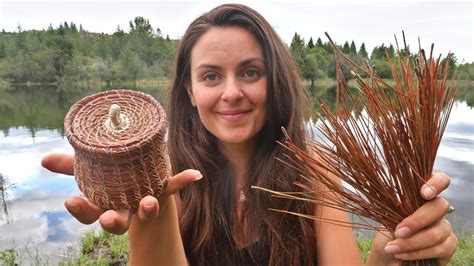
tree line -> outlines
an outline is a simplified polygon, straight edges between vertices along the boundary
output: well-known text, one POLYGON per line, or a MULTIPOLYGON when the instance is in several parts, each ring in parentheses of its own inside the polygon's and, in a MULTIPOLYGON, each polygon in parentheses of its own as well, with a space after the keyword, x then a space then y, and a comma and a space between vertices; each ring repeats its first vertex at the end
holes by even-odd
MULTIPOLYGON (((311 37, 307 43, 299 34, 295 33, 290 44, 290 49, 294 56, 300 70, 302 77, 310 82, 310 87, 313 88, 314 81, 329 78, 334 80, 336 77, 335 68, 336 60, 334 56, 333 49, 329 42, 323 42, 319 37, 315 43, 311 37)), ((358 49, 354 41, 350 42, 346 41, 343 45, 338 45, 338 47, 347 56, 360 65, 364 65, 363 60, 367 60, 381 78, 388 79, 393 79, 387 56, 393 59, 396 58, 396 48, 391 43, 387 46, 383 44, 374 47, 370 56, 363 42, 358 49)), ((474 80, 474 63, 469 63, 459 64, 455 55, 453 53, 449 60, 451 65, 450 72, 451 77, 456 72, 455 78, 459 80, 474 80)), ((343 73, 347 79, 351 78, 350 73, 343 73)), ((447 58, 445 56, 442 60, 442 64, 446 63, 447 58)), ((400 52, 405 53, 404 48, 400 52)), ((409 56, 415 56, 412 52, 409 56)), ((396 60, 392 60, 396 66, 396 60)))
POLYGON ((136 17, 130 24, 128 33, 119 27, 113 34, 95 33, 89 32, 73 23, 64 23, 55 28, 51 26, 46 30, 35 30, 25 31, 19 26, 17 32, 7 32, 3 30, 0 34, 0 78, 11 83, 24 83, 29 82, 47 84, 71 83, 81 81, 102 81, 108 83, 119 80, 130 81, 146 79, 169 78, 177 41, 162 36, 160 29, 154 29, 148 20, 142 17, 136 17))
MULTIPOLYGON (((135 17, 129 24, 129 30, 124 32, 119 26, 113 34, 93 33, 86 30, 72 22, 65 22, 57 27, 50 26, 47 30, 24 30, 19 26, 16 32, 0 32, 0 81, 11 83, 72 84, 76 82, 87 81, 99 81, 108 84, 117 81, 125 81, 169 79, 178 41, 163 36, 159 28, 154 29, 147 18, 135 17)), ((299 34, 295 33, 289 47, 294 56, 303 78, 309 81, 312 88, 316 80, 325 79, 335 79, 335 61, 332 49, 328 42, 324 42, 319 38, 314 42, 311 37, 307 43, 299 34)), ((375 47, 369 55, 363 42, 357 49, 356 43, 347 41, 339 48, 358 63, 365 59, 369 59, 371 64, 375 65, 377 73, 383 78, 392 78, 385 55, 394 56, 395 50, 391 44, 387 46, 383 44, 375 47)), ((473 63, 458 64, 455 55, 452 59, 453 66, 452 70, 457 69, 457 79, 466 80, 474 80, 474 67, 473 63)))

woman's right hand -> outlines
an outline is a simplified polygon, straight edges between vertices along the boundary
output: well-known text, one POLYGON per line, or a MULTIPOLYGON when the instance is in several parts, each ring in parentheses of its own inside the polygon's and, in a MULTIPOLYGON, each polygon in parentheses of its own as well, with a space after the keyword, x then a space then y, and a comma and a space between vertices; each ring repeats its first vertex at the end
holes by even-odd
MULTIPOLYGON (((83 197, 74 197, 68 198, 65 202, 66 209, 80 222, 86 224, 91 224, 98 220, 103 229, 113 234, 124 234, 129 228, 132 217, 136 217, 143 222, 154 221, 159 215, 160 207, 165 208, 168 197, 178 191, 187 184, 193 182, 202 178, 201 172, 195 170, 189 169, 169 178, 168 184, 158 199, 152 196, 146 196, 140 201, 138 209, 136 213, 132 213, 128 210, 105 210, 93 204, 83 197)), ((42 158, 42 166, 53 172, 70 175, 73 175, 73 170, 74 156, 69 154, 51 153, 42 158)))

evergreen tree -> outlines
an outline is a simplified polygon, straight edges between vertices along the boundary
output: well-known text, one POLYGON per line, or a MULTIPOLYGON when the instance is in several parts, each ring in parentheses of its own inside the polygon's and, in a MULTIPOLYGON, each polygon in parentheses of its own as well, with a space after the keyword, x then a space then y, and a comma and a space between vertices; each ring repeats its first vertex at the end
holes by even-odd
POLYGON ((295 33, 293 37, 292 41, 290 45, 290 49, 298 66, 300 69, 300 72, 303 67, 304 67, 305 53, 305 42, 304 40, 299 34, 295 33))
POLYGON ((78 31, 77 27, 75 23, 71 22, 70 24, 70 28, 72 32, 77 33, 78 31))
POLYGON ((20 25, 18 25, 18 34, 16 34, 16 44, 17 52, 21 52, 28 53, 28 51, 26 43, 27 39, 27 35, 28 33, 22 30, 20 25))
POLYGON ((390 44, 386 51, 391 58, 393 58, 395 54, 395 50, 393 45, 391 44, 390 44))
POLYGON ((113 33, 114 36, 119 37, 123 37, 125 34, 123 30, 121 29, 120 25, 117 25, 116 31, 113 33))
POLYGON ((328 54, 332 54, 333 53, 333 49, 332 45, 328 42, 325 42, 323 45, 323 47, 328 54))
POLYGON ((320 37, 319 36, 316 42, 316 47, 321 47, 322 48, 324 46, 320 37))
POLYGON ((341 50, 346 54, 349 54, 350 52, 350 47, 348 42, 346 41, 343 46, 341 50))
POLYGON ((136 34, 144 36, 152 36, 153 34, 153 29, 148 19, 146 19, 140 16, 134 18, 134 20, 129 22, 130 28, 130 34, 136 34))
POLYGON ((310 39, 307 45, 307 48, 310 49, 314 48, 315 46, 313 42, 313 40, 311 36, 310 39))
MULTIPOLYGON (((0 59, 2 59, 6 57, 6 46, 5 42, 3 38, 0 38, 0 59)), ((3 32, 2 35, 4 34, 3 32)))
POLYGON ((354 41, 352 41, 350 47, 350 52, 351 54, 356 55, 357 53, 356 45, 355 45, 354 41))
POLYGON ((372 53, 370 57, 371 60, 378 59, 384 59, 385 57, 385 48, 386 50, 385 44, 382 44, 382 45, 374 47, 372 53))
POLYGON ((365 43, 362 43, 359 49, 358 55, 362 58, 366 59, 368 58, 368 54, 365 46, 365 43))

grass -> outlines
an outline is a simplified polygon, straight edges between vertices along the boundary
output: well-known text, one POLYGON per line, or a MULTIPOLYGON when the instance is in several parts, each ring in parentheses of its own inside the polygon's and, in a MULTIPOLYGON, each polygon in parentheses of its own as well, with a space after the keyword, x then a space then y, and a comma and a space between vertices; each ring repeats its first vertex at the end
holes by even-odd
POLYGON ((66 255, 66 260, 58 264, 60 265, 126 265, 129 257, 129 245, 127 235, 113 235, 104 231, 99 232, 89 231, 83 236, 80 247, 80 252, 79 256, 70 256, 66 255))
POLYGON ((462 231, 461 233, 457 234, 458 238, 458 249, 453 258, 450 264, 451 265, 459 265, 461 266, 474 265, 474 234, 469 234, 468 232, 462 231))
POLYGON ((367 259, 369 251, 371 250, 371 247, 372 239, 359 238, 358 240, 357 238, 357 245, 359 249, 363 262, 365 263, 367 259))
POLYGON ((8 265, 15 265, 16 261, 17 263, 17 258, 18 256, 17 251, 13 248, 9 248, 11 249, 7 249, 0 252, 0 262, 3 262, 3 264, 8 265))
POLYGON ((13 247, 0 251, 0 265, 12 266, 21 265, 50 265, 47 260, 41 258, 41 255, 38 249, 29 245, 27 245, 21 248, 13 247))
MULTIPOLYGON (((91 231, 85 234, 82 239, 78 249, 70 248, 64 256, 63 261, 58 264, 63 266, 76 265, 127 265, 129 258, 129 247, 127 235, 116 236, 103 231, 99 232, 91 231)), ((456 253, 448 265, 453 266, 463 266, 474 265, 474 235, 466 232, 460 232, 458 236, 459 245, 456 253)), ((20 260, 20 255, 18 250, 11 248, 0 252, 0 265, 24 265, 20 260)), ((364 262, 366 261, 368 253, 371 248, 372 239, 358 238, 357 244, 364 262)), ((28 265, 48 265, 48 263, 41 261, 42 260, 30 252, 28 265)))
MULTIPOLYGON (((94 265, 98 266, 105 265, 127 265, 129 258, 129 247, 127 235, 112 235, 104 231, 99 232, 93 231, 89 231, 83 236, 79 245, 67 248, 66 252, 60 255, 61 261, 55 265, 65 266, 74 265, 94 265)), ((0 251, 0 265, 12 266, 17 265, 53 265, 44 258, 40 256, 36 248, 27 246, 22 248, 11 248, 0 251)))

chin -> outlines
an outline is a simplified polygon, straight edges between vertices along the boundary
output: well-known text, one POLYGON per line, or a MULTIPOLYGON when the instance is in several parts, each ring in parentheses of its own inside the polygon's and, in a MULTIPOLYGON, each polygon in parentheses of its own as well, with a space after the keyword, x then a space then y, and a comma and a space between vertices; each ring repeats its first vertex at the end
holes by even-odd
POLYGON ((234 144, 240 144, 245 143, 249 141, 249 138, 240 138, 231 137, 227 138, 221 138, 221 141, 225 143, 234 144))
POLYGON ((247 134, 228 135, 230 134, 226 135, 224 135, 218 136, 218 139, 222 142, 232 144, 239 144, 248 143, 252 138, 253 140, 254 136, 247 134))
POLYGON ((256 136, 258 135, 258 131, 257 131, 253 128, 221 128, 223 129, 216 130, 214 135, 218 140, 219 141, 223 143, 234 144, 247 144, 255 140, 256 136))

